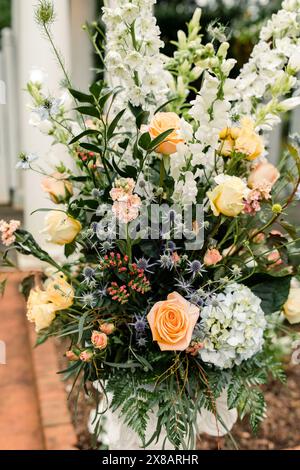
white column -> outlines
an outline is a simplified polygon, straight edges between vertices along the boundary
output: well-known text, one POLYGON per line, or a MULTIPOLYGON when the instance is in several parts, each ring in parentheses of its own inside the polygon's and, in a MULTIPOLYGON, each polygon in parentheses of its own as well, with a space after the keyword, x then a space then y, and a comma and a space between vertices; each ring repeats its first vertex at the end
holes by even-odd
POLYGON ((94 74, 93 69, 93 47, 88 36, 87 32, 83 31, 82 26, 87 22, 91 22, 96 20, 96 2, 99 3, 98 0, 71 0, 71 38, 72 48, 71 52, 72 56, 72 83, 77 88, 83 91, 87 91, 93 80, 94 74))
MULTIPOLYGON (((46 162, 47 154, 51 148, 51 139, 29 125, 29 115, 28 104, 30 100, 26 92, 21 92, 29 78, 29 73, 32 68, 37 67, 46 71, 48 75, 47 86, 54 96, 59 90, 59 85, 63 76, 49 44, 42 33, 34 18, 34 10, 38 2, 34 0, 13 0, 13 7, 14 29, 16 41, 18 73, 19 107, 20 150, 36 154, 40 157, 39 162, 42 167, 46 162)), ((60 257, 62 250, 54 245, 46 244, 44 236, 40 234, 43 224, 45 213, 31 214, 35 209, 52 206, 40 187, 41 178, 38 174, 28 171, 23 174, 23 192, 25 227, 47 251, 60 257)), ((53 0, 56 13, 56 20, 52 27, 54 39, 64 59, 67 70, 71 70, 71 44, 70 21, 70 0, 53 0)), ((38 264, 34 259, 22 258, 21 267, 31 268, 38 264)))

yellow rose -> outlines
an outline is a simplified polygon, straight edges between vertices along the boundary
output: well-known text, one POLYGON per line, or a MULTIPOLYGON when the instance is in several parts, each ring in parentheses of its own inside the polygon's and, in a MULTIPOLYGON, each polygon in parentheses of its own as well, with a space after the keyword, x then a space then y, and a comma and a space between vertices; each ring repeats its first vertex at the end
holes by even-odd
POLYGON ((167 300, 158 302, 153 306, 147 317, 152 332, 153 340, 158 342, 159 347, 163 351, 171 350, 180 351, 187 349, 191 341, 193 331, 196 323, 199 317, 199 308, 187 301, 178 292, 169 293, 167 300))
POLYGON ((68 179, 68 174, 56 172, 43 180, 41 185, 43 190, 44 191, 49 194, 53 202, 57 204, 63 202, 73 195, 73 188, 72 184, 68 179))
POLYGON ((58 276, 45 282, 46 293, 50 302, 54 304, 57 310, 63 310, 69 308, 73 304, 74 298, 74 288, 62 277, 58 276))
POLYGON ((221 148, 221 154, 224 156, 230 156, 232 153, 234 151, 245 154, 248 160, 254 160, 262 154, 264 150, 264 145, 261 137, 256 133, 254 128, 254 124, 252 120, 248 118, 243 118, 241 122, 241 127, 227 128, 223 129, 220 133, 220 138, 223 142, 221 148))
POLYGON ((62 245, 68 244, 72 242, 76 237, 80 231, 81 231, 82 227, 80 222, 70 217, 63 212, 54 210, 48 213, 45 219, 45 228, 42 232, 49 235, 48 241, 55 244, 62 245))
POLYGON ((35 323, 35 327, 37 332, 45 328, 49 327, 55 318, 57 309, 54 304, 49 302, 49 299, 47 293, 38 288, 31 290, 27 303, 27 317, 29 321, 35 323))
POLYGON ((169 135, 155 150, 158 153, 169 155, 174 154, 177 150, 177 145, 183 141, 179 134, 180 130, 180 120, 179 116, 175 113, 171 112, 162 112, 156 114, 152 119, 150 123, 149 129, 149 133, 152 139, 154 139, 164 132, 170 129, 175 129, 169 135))
POLYGON ((292 280, 292 282, 288 298, 283 308, 285 317, 286 317, 290 324, 293 324, 300 323, 300 283, 294 280, 292 280))
POLYGON ((245 195, 246 187, 245 183, 239 178, 234 176, 228 176, 224 181, 224 182, 215 187, 212 191, 207 193, 207 195, 210 201, 211 207, 215 216, 219 216, 221 214, 225 215, 229 217, 234 217, 240 214, 244 207, 243 200, 245 195))

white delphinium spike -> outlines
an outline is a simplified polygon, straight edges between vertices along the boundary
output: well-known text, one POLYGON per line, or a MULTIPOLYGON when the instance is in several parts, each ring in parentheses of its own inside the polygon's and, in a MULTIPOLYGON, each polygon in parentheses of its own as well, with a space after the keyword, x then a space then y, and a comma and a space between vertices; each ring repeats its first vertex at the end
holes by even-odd
POLYGON ((251 115, 255 121, 258 129, 270 129, 279 122, 278 115, 299 105, 299 99, 286 100, 282 101, 283 97, 289 94, 299 86, 296 75, 300 67, 299 59, 300 51, 300 0, 285 0, 282 5, 282 9, 272 16, 261 30, 259 42, 254 48, 249 61, 244 66, 236 81, 236 85, 240 95, 235 111, 240 115, 251 115))

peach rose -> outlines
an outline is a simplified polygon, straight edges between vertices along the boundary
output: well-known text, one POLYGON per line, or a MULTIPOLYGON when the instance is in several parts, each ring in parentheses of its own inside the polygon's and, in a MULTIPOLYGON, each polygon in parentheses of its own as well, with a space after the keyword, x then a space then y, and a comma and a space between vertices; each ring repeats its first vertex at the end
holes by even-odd
POLYGON ((113 323, 103 323, 100 327, 101 332, 104 333, 109 336, 110 335, 114 332, 115 328, 115 327, 113 323))
POLYGON ((153 340, 158 342, 159 347, 163 351, 183 351, 187 349, 191 341, 193 331, 199 316, 199 308, 189 302, 176 292, 169 294, 167 300, 158 302, 153 306, 147 317, 152 332, 153 340))
POLYGON ((221 154, 224 156, 230 156, 233 151, 239 152, 245 154, 248 160, 253 160, 260 156, 264 150, 264 145, 262 140, 260 136, 255 132, 254 125, 253 121, 251 119, 244 117, 241 122, 241 127, 225 128, 220 133, 220 139, 223 141, 221 147, 221 154))
POLYGON ((68 199, 73 195, 73 187, 72 183, 68 179, 68 174, 56 172, 51 175, 43 180, 41 184, 43 191, 49 194, 52 201, 57 204, 64 202, 68 199))
POLYGON ((48 234, 48 241, 55 244, 62 245, 68 244, 72 242, 76 237, 82 228, 81 223, 63 212, 54 210, 48 213, 45 219, 45 228, 42 233, 48 234))
POLYGON ((65 355, 68 360, 71 361, 76 361, 80 358, 79 357, 76 353, 71 350, 67 351, 66 351, 65 355))
POLYGON ((171 155, 177 151, 177 145, 183 141, 179 134, 180 130, 180 120, 179 116, 175 113, 171 112, 162 112, 156 114, 152 119, 148 130, 150 135, 152 139, 154 139, 164 132, 170 129, 175 129, 169 135, 155 150, 158 154, 159 153, 166 155, 171 155))
POLYGON ((204 264, 207 266, 211 266, 215 265, 221 261, 223 257, 217 249, 209 249, 206 253, 204 257, 204 264))
POLYGON ((251 172, 248 181, 248 186, 252 189, 259 189, 269 184, 270 189, 272 188, 279 178, 280 174, 278 170, 275 166, 268 162, 262 162, 257 165, 251 172))
POLYGON ((87 362, 85 363, 91 362, 91 361, 93 357, 93 352, 90 350, 86 350, 81 352, 79 357, 82 362, 87 362))
POLYGON ((93 331, 91 339, 91 341, 94 347, 101 350, 105 349, 107 347, 108 339, 106 334, 98 331, 93 331))

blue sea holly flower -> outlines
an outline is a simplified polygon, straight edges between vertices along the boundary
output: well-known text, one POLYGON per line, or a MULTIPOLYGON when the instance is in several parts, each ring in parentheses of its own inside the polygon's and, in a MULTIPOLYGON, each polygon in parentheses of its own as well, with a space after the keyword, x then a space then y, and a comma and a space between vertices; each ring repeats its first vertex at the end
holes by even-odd
POLYGON ((146 317, 141 315, 135 315, 134 322, 130 325, 133 325, 137 334, 139 334, 144 333, 148 326, 148 323, 146 317))
POLYGON ((150 263, 150 259, 145 259, 147 258, 141 257, 143 258, 135 259, 138 269, 141 269, 148 273, 153 274, 153 271, 150 269, 156 265, 156 263, 150 263))
POLYGON ((80 301, 83 305, 83 308, 89 307, 90 308, 94 308, 97 304, 97 299, 96 299, 94 294, 92 293, 85 293, 80 297, 80 301))
POLYGON ((189 273, 192 274, 193 279, 196 275, 202 275, 203 272, 206 272, 206 270, 201 262, 197 260, 193 260, 195 261, 188 261, 188 268, 185 270, 189 273))
POLYGON ((84 268, 83 273, 82 273, 84 278, 84 282, 89 283, 94 280, 95 272, 96 271, 92 268, 88 266, 84 268))

